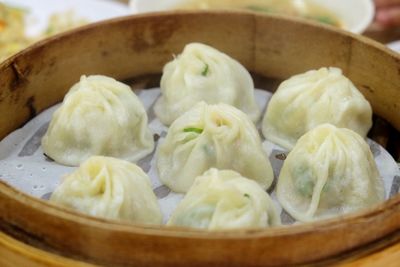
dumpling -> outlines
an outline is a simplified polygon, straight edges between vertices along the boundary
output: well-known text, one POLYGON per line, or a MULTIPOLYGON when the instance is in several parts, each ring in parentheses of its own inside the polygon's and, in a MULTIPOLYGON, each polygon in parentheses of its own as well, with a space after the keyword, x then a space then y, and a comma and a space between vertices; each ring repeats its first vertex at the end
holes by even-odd
POLYGON ((256 181, 265 189, 269 187, 273 180, 273 172, 270 162, 263 150, 259 134, 251 120, 241 111, 231 106, 225 104, 209 105, 204 102, 200 102, 192 109, 177 119, 169 129, 166 138, 157 151, 157 166, 160 180, 175 192, 186 192, 193 183, 194 179, 212 167, 220 169, 232 169, 247 177, 256 181))
POLYGON ((217 230, 243 228, 260 228, 280 225, 280 218, 272 201, 268 194, 255 182, 249 179, 242 177, 239 173, 228 170, 224 170, 210 169, 201 176, 197 177, 193 185, 173 213, 167 225, 181 226, 212 230, 217 230))
POLYGON ((282 206, 292 217, 303 222, 330 217, 364 209, 383 201, 385 197, 383 182, 377 169, 374 158, 368 145, 361 136, 349 129, 339 128, 329 124, 323 124, 310 131, 300 138, 295 146, 286 159, 281 170, 277 185, 277 197, 282 206))
POLYGON ((353 84, 350 80, 345 77, 340 69, 331 67, 332 68, 322 68, 318 70, 312 70, 302 74, 294 76, 282 83, 279 87, 276 93, 272 96, 262 123, 262 131, 264 136, 269 140, 287 149, 292 149, 298 139, 308 131, 321 124, 325 123, 329 123, 339 127, 348 128, 365 137, 372 125, 372 110, 369 103, 353 84))
POLYGON ((225 103, 236 107, 241 110, 249 116, 253 122, 258 122, 260 115, 260 110, 255 100, 253 81, 248 71, 238 62, 227 55, 209 46, 198 43, 192 43, 185 46, 183 53, 167 64, 165 65, 161 81, 161 89, 162 95, 156 103, 154 110, 156 115, 165 125, 169 125, 176 119, 191 108, 197 103, 201 101, 211 104, 225 103))
POLYGON ((75 171, 66 177, 60 186, 56 188, 51 197, 50 201, 59 205, 76 210, 89 215, 111 219, 128 221, 137 223, 150 224, 162 224, 162 214, 156 197, 152 190, 149 177, 136 165, 126 161, 108 157, 98 156, 93 156, 86 161, 75 171))
POLYGON ((79 82, 73 86, 65 97, 61 106, 53 115, 50 125, 42 141, 42 148, 46 154, 60 164, 76 166, 91 156, 96 155, 110 156, 134 162, 144 157, 154 150, 154 140, 147 124, 147 114, 142 104, 135 94, 131 91, 130 87, 111 78, 99 75, 87 76, 82 76, 79 82))

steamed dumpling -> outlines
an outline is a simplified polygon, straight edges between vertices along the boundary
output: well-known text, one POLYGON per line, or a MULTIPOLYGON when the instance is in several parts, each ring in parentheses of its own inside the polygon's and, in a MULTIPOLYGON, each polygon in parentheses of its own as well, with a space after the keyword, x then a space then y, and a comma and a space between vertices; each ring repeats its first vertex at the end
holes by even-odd
POLYGON ((169 125, 176 119, 194 106, 197 102, 204 101, 211 104, 225 103, 236 107, 241 110, 249 116, 253 122, 257 122, 260 116, 260 110, 255 101, 253 80, 247 70, 238 62, 227 55, 209 46, 197 42, 186 45, 182 54, 181 54, 172 61, 165 65, 161 81, 161 89, 162 95, 155 105, 155 113, 162 123, 169 125))
POLYGON ((42 140, 42 146, 45 153, 57 162, 66 165, 76 166, 91 156, 96 155, 110 156, 134 162, 151 153, 154 147, 153 137, 148 127, 146 111, 136 95, 131 91, 130 87, 111 78, 99 75, 86 77, 82 76, 79 82, 73 86, 65 97, 61 106, 54 114, 48 129, 42 140))
POLYGON ((213 230, 217 230, 243 228, 259 228, 280 225, 280 218, 272 201, 268 194, 255 182, 249 179, 243 177, 235 171, 211 169, 201 176, 197 177, 193 185, 173 213, 168 223, 170 225, 180 226, 213 230))
POLYGON ((51 202, 76 210, 89 215, 106 218, 148 224, 162 224, 162 214, 155 195, 152 190, 149 177, 136 165, 126 161, 108 157, 97 156, 93 156, 86 161, 74 172, 66 177, 62 183, 53 193, 50 199, 51 202))
POLYGON ((292 149, 298 139, 308 131, 321 124, 325 123, 329 123, 339 127, 348 128, 365 137, 372 125, 372 110, 369 103, 348 78, 342 75, 342 71, 337 68, 320 68, 322 69, 309 71, 303 74, 297 75, 283 82, 279 87, 277 91, 272 97, 265 114, 262 125, 262 131, 264 136, 269 140, 288 149, 292 149))
POLYGON ((322 124, 301 137, 285 161, 280 174, 277 185, 277 197, 282 206, 291 216, 300 221, 311 221, 364 209, 383 201, 385 196, 383 182, 379 174, 372 154, 368 145, 361 136, 349 129, 339 128, 329 124, 322 124))
POLYGON ((186 192, 193 183, 194 179, 212 167, 220 169, 232 169, 247 177, 256 181, 265 189, 269 187, 273 180, 273 172, 268 158, 262 149, 261 142, 259 134, 251 120, 241 111, 231 106, 225 104, 209 105, 204 102, 200 102, 192 109, 177 119, 170 127, 165 140, 159 147, 157 154, 157 164, 160 180, 175 192, 186 192))

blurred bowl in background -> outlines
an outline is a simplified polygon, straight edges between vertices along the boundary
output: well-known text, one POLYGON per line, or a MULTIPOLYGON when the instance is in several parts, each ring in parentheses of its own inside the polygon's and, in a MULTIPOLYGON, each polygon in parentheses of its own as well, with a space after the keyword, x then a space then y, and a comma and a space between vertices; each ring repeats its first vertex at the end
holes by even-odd
POLYGON ((334 0, 336 1, 329 0, 309 0, 315 3, 330 10, 334 13, 340 18, 344 25, 344 29, 354 33, 361 33, 365 31, 372 22, 374 18, 375 14, 375 6, 372 0, 334 0))
MULTIPOLYGON (((293 4, 301 7, 306 3, 316 6, 328 11, 337 18, 340 23, 342 29, 355 33, 360 33, 364 32, 374 19, 375 11, 375 7, 372 0, 337 0, 333 1, 329 0, 291 0, 293 4)), ((180 5, 190 2, 206 2, 202 0, 130 0, 130 6, 134 13, 141 13, 161 11, 165 11, 175 9, 179 9, 180 5)), ((240 4, 248 3, 248 8, 244 9, 262 12, 266 12, 268 9, 258 6, 261 2, 262 1, 246 0, 241 0, 240 4), (253 5, 256 1, 257 2, 257 6, 253 5)), ((201 9, 207 9, 206 4, 204 4, 201 9)), ((213 4, 218 2, 217 0, 213 0, 213 4)), ((265 0, 265 2, 275 1, 273 0, 265 0)), ((324 18, 321 19, 316 19, 323 22, 324 18)), ((226 0, 225 0, 225 2, 231 2, 226 0)))
POLYGON ((394 41, 387 44, 388 47, 394 51, 400 53, 400 40, 396 40, 398 41, 394 41))

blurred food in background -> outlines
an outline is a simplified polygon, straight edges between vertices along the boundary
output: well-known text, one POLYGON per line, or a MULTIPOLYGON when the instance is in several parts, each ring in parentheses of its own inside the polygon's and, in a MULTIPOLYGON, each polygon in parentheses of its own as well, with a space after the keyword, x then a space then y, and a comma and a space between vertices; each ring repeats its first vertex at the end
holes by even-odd
POLYGON ((342 29, 355 33, 363 33, 373 20, 375 11, 373 0, 274 0, 130 0, 129 5, 134 13, 144 13, 149 12, 187 9, 194 10, 222 9, 245 10, 255 12, 259 14, 278 14, 293 17, 309 19, 321 23, 339 27, 342 29))
POLYGON ((58 33, 80 26, 89 22, 89 21, 76 15, 72 9, 64 12, 56 13, 50 16, 47 27, 44 31, 37 36, 29 37, 26 34, 25 19, 30 10, 0 3, 0 62, 23 49, 34 42, 52 35, 58 33))
POLYGON ((43 34, 43 38, 71 29, 77 27, 81 26, 90 22, 86 19, 79 16, 72 10, 68 10, 68 11, 57 13, 55 13, 50 16, 47 28, 43 34))
POLYGON ((24 18, 27 11, 23 9, 15 7, 8 6, 4 4, 0 3, 0 62, 9 55, 13 54, 17 52, 25 47, 30 43, 29 39, 25 35, 25 23, 24 18))
POLYGON ((220 1, 212 0, 188 0, 176 5, 175 9, 225 9, 223 8, 238 9, 266 13, 284 14, 292 16, 300 17, 315 20, 327 24, 340 27, 342 26, 342 24, 337 16, 329 10, 312 2, 304 0, 271 0, 267 1, 263 0, 218 0, 220 1))
POLYGON ((0 62, 37 41, 47 37, 85 24, 122 16, 128 15, 132 13, 127 4, 128 0, 124 2, 111 0, 70 0, 66 1, 62 0, 0 0, 0 62))

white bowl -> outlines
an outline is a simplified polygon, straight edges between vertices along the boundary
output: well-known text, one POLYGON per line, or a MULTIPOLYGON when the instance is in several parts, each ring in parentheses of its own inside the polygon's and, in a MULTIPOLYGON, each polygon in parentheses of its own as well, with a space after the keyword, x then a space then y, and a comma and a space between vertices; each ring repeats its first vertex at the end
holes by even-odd
POLYGON ((344 29, 345 29, 354 33, 360 33, 364 32, 374 19, 375 13, 375 6, 372 0, 313 0, 309 0, 320 6, 330 10, 343 22, 344 29))
MULTIPOLYGON (((375 8, 373 0, 307 0, 332 11, 339 19, 343 24, 344 29, 354 33, 362 33, 370 24, 374 18, 375 8)), ((184 2, 186 0, 130 0, 130 5, 134 13, 140 13, 169 10, 180 3, 184 2)))

